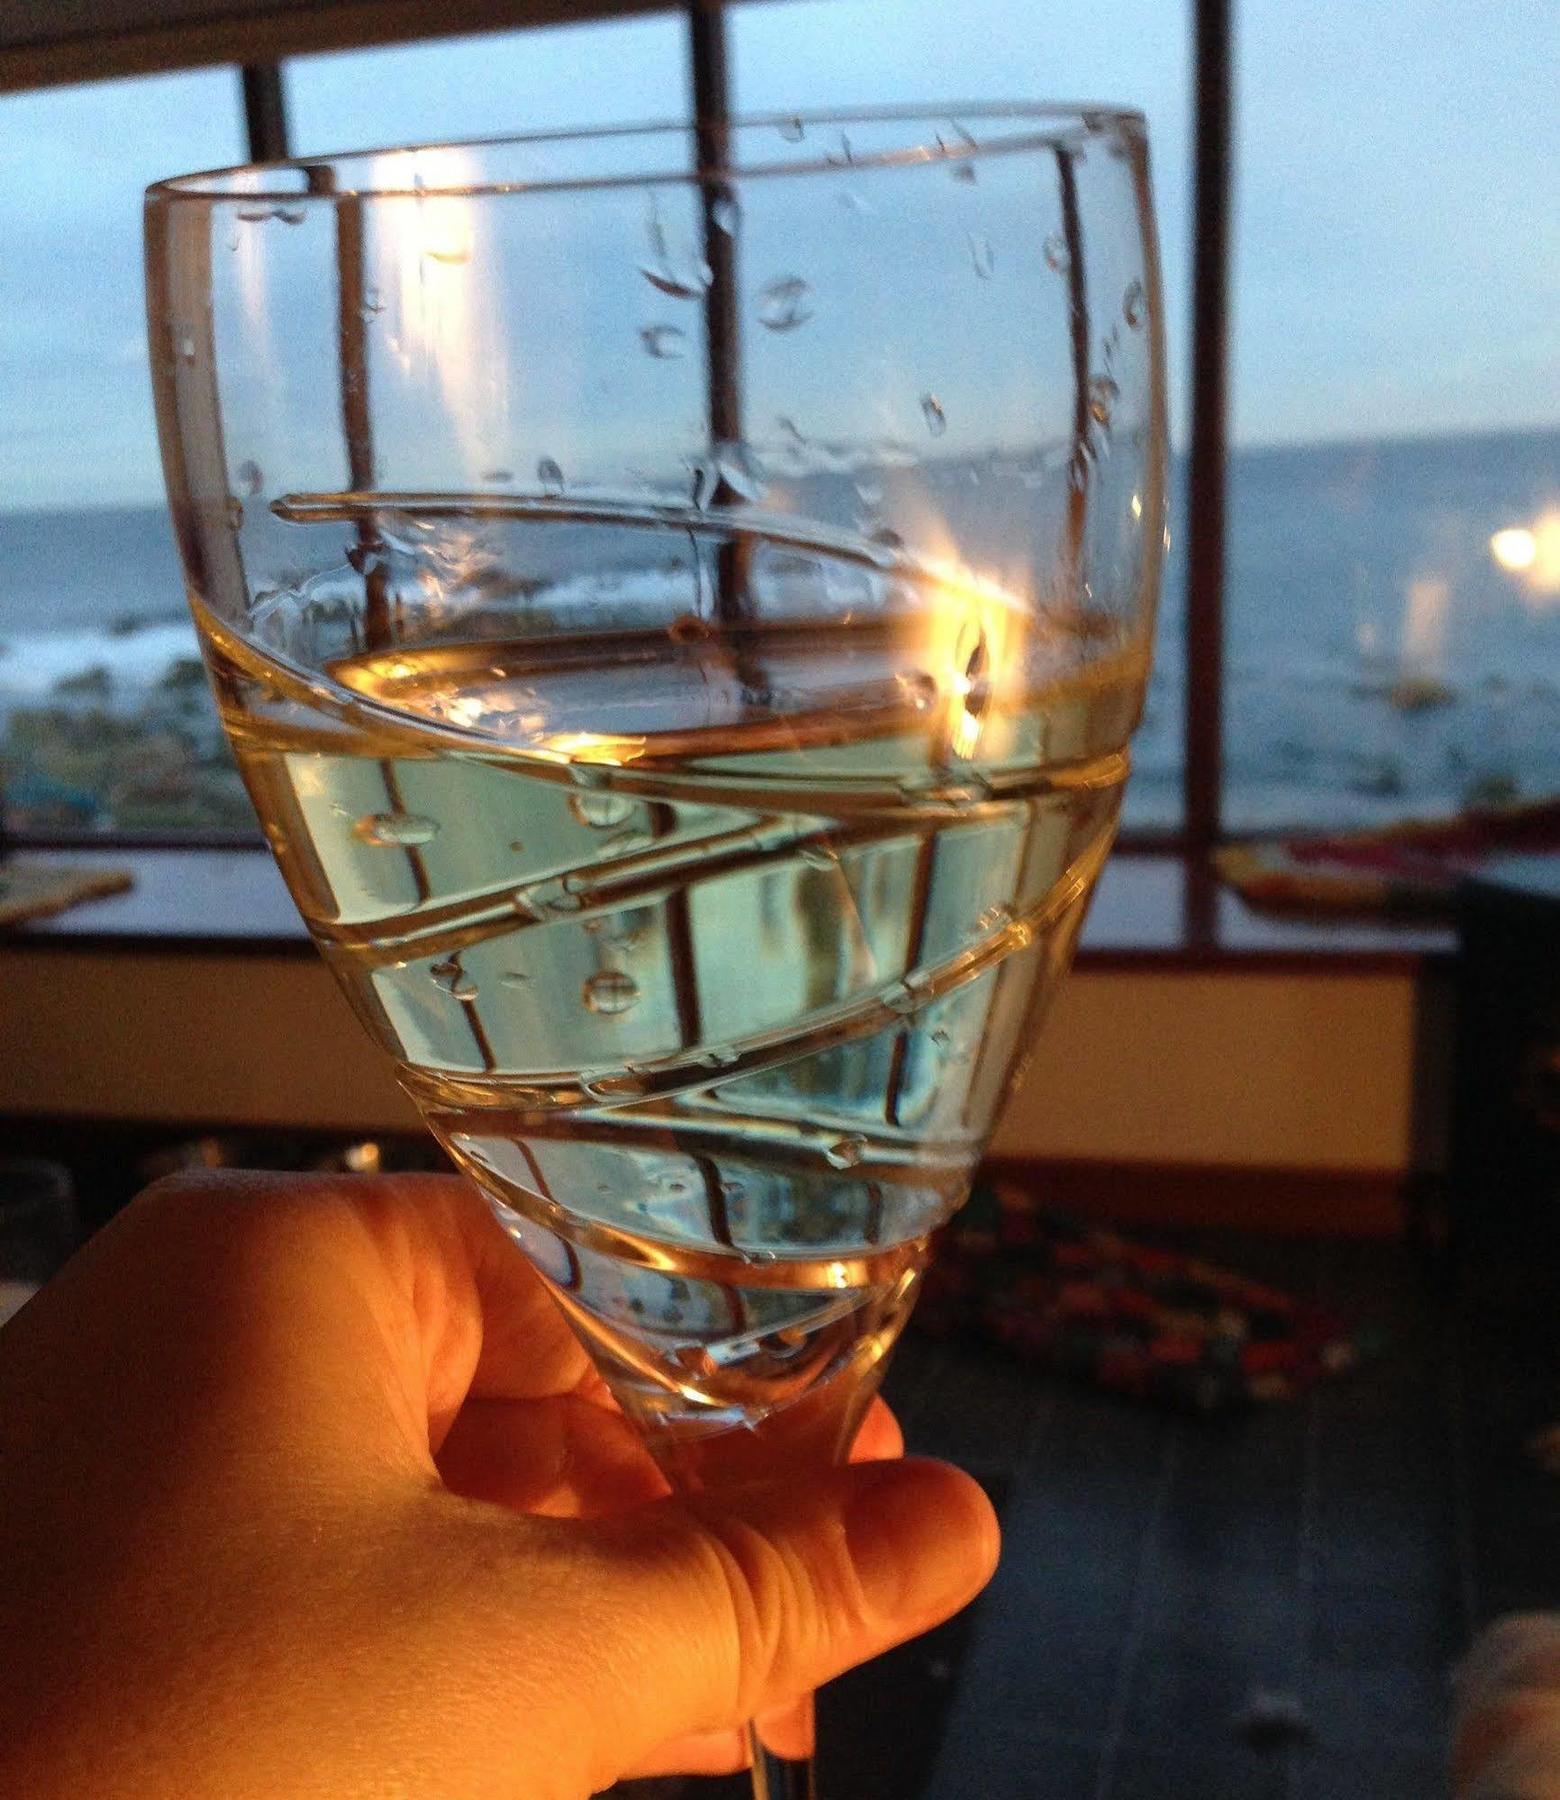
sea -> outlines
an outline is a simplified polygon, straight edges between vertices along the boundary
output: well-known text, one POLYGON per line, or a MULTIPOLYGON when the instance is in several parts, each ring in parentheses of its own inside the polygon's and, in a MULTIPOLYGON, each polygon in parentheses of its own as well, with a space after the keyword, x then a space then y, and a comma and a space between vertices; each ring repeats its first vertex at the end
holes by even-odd
MULTIPOLYGON (((1225 813, 1236 830, 1357 826, 1560 793, 1560 430, 1497 433, 1237 450, 1227 464, 1225 813)), ((0 753, 9 786, 25 778, 9 726, 17 713, 68 697, 73 679, 99 670, 93 703, 133 712, 196 647, 166 515, 161 506, 0 513, 0 753)), ((1128 825, 1173 827, 1179 813, 1185 687, 1184 459, 1173 467, 1172 526, 1156 657, 1127 805, 1128 825)))

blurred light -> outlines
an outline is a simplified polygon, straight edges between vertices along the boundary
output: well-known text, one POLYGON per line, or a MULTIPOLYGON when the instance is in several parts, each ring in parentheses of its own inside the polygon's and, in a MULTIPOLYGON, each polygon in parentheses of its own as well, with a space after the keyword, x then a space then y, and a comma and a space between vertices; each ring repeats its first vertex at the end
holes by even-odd
POLYGON ((1560 506, 1552 506, 1536 517, 1530 526, 1508 527, 1495 532, 1489 540, 1490 553, 1497 565, 1517 578, 1523 591, 1523 602, 1533 611, 1546 611, 1560 599, 1560 506))
POLYGON ((1490 551, 1497 564, 1508 571, 1515 572, 1527 570, 1533 566, 1537 556, 1537 543, 1533 531, 1523 527, 1511 527, 1494 532, 1490 540, 1490 551))

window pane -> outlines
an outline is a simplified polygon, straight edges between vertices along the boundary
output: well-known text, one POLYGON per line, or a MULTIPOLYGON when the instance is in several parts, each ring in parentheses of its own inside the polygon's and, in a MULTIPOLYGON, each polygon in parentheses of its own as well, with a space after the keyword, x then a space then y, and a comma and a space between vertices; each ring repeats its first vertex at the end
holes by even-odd
POLYGON ((1245 0, 1238 26, 1233 458, 1229 472, 1227 820, 1236 827, 1373 822, 1560 790, 1560 324, 1555 275, 1560 249, 1553 202, 1553 73, 1560 37, 1548 0, 1494 0, 1487 7, 1432 0, 1340 11, 1330 0, 1245 0))
POLYGON ((217 70, 0 98, 0 307, 0 765, 8 820, 16 830, 255 829, 253 816, 222 742, 199 663, 166 516, 146 361, 141 245, 141 190, 160 175, 236 161, 242 152, 236 75, 217 70))
MULTIPOLYGON (((729 9, 737 106, 744 111, 807 111, 862 103, 922 104, 939 94, 966 101, 1017 99, 1091 100, 1139 105, 1148 117, 1165 279, 1173 435, 1179 443, 1185 416, 1186 330, 1189 285, 1190 103, 1188 21, 1183 7, 1152 0, 1074 0, 1070 4, 1036 5, 1033 0, 969 0, 958 7, 936 0, 773 0, 729 9)), ((1134 746, 1135 773, 1127 794, 1125 817, 1129 828, 1178 825, 1182 813, 1183 601, 1177 508, 1182 487, 1178 458, 1172 486, 1172 555, 1166 569, 1158 646, 1145 719, 1134 746)))
POLYGON ((645 122, 682 117, 689 107, 682 16, 674 13, 301 58, 287 67, 293 147, 299 154, 324 154, 344 149, 508 134, 540 129, 645 122))

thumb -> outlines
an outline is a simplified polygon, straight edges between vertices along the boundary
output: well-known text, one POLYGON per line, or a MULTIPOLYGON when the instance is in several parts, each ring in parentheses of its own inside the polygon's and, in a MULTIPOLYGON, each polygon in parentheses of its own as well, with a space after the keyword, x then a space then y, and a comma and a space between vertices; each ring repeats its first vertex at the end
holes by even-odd
MULTIPOLYGON (((586 1759, 581 1782, 605 1787, 671 1738, 729 1729, 809 1692, 838 1673, 941 1621, 973 1597, 996 1567, 999 1533, 990 1502, 975 1482, 947 1464, 897 1459, 833 1470, 800 1484, 771 1484, 691 1499, 667 1499, 615 1517, 557 1527, 568 1578, 545 1583, 554 1600, 546 1636, 551 1668, 570 1690, 549 1698, 573 1727, 560 1733, 586 1759)), ((513 1600, 520 1620, 534 1618, 537 1568, 529 1556, 513 1600)))

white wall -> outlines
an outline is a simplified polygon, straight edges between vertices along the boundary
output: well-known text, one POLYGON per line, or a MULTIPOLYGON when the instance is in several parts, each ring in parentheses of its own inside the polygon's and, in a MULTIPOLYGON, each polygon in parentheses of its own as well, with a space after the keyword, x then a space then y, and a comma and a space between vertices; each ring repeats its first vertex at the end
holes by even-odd
MULTIPOLYGON (((1409 974, 1093 971, 1084 968, 1067 982, 992 1147, 1005 1155, 1401 1173, 1412 1158, 1416 982, 1409 974)), ((414 1115, 319 962, 304 956, 108 953, 0 948, 0 1113, 372 1129, 415 1126, 414 1115)))

